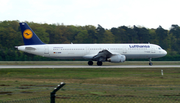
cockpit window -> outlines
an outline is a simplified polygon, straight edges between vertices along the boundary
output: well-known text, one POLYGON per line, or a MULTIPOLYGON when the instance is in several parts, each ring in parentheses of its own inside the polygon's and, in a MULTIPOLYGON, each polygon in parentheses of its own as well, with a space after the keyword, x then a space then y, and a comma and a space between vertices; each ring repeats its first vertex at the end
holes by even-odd
POLYGON ((162 48, 158 47, 159 50, 162 50, 160 49, 162 48))

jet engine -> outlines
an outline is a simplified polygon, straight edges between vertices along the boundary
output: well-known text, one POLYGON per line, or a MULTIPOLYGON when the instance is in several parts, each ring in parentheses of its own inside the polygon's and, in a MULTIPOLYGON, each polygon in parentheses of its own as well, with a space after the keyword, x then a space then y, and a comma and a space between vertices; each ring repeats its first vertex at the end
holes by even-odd
POLYGON ((111 57, 106 60, 113 63, 125 62, 126 58, 124 55, 123 55, 115 54, 117 55, 112 55, 111 57))

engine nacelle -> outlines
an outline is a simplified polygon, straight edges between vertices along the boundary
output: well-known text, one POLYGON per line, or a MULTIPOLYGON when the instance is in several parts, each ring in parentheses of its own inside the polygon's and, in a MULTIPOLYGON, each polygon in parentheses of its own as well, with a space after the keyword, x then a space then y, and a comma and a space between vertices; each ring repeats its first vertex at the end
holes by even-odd
POLYGON ((114 55, 107 59, 107 61, 114 63, 125 62, 126 58, 124 55, 121 55, 117 54, 115 55, 114 55))

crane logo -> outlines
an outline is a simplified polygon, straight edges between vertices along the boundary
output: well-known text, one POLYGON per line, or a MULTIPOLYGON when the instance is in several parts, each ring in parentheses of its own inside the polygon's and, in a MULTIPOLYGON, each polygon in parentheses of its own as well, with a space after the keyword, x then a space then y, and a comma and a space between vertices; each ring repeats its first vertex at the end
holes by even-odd
POLYGON ((30 29, 26 29, 23 33, 23 37, 26 39, 31 39, 33 35, 32 31, 30 29))

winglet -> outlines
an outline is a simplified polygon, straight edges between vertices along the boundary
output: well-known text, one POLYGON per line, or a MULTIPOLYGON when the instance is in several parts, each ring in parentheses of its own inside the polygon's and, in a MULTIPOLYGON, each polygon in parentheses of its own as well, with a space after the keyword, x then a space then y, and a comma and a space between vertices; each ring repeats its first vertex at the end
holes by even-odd
POLYGON ((28 25, 27 23, 19 23, 20 25, 21 30, 24 43, 24 45, 37 45, 46 44, 42 42, 39 38, 34 32, 28 25))

